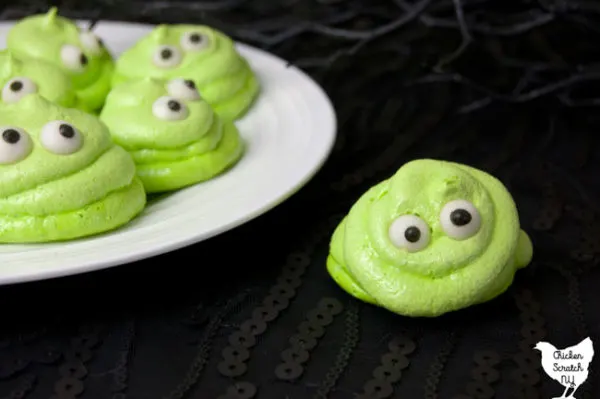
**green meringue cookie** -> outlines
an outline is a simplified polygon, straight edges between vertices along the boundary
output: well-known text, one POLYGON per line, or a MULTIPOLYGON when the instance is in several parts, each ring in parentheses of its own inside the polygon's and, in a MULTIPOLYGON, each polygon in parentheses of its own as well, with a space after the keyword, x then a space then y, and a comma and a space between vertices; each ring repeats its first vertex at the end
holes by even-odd
POLYGON ((97 112, 102 106, 110 87, 114 64, 113 58, 97 36, 92 32, 78 27, 73 21, 57 15, 57 9, 53 7, 45 14, 39 14, 27 17, 15 24, 8 33, 7 42, 7 47, 15 56, 23 58, 36 58, 44 60, 58 67, 69 76, 83 108, 90 112, 97 112))
POLYGON ((79 103, 76 95, 73 89, 70 78, 54 65, 38 59, 21 59, 16 57, 6 49, 0 52, 0 73, 1 103, 13 103, 30 94, 37 93, 49 100, 67 108, 79 108, 79 103))
POLYGON ((232 40, 223 33, 205 26, 191 25, 159 25, 153 31, 124 53, 117 60, 115 73, 113 79, 113 86, 129 80, 150 77, 165 79, 183 78, 193 80, 204 98, 224 120, 235 120, 241 118, 251 106, 260 91, 259 82, 249 64, 238 52, 232 40))
POLYGON ((38 94, 31 94, 14 103, 0 106, 0 243, 29 243, 67 240, 109 231, 130 221, 145 207, 146 199, 142 184, 136 176, 134 162, 126 151, 113 143, 106 127, 94 116, 77 109, 68 109, 55 104, 38 94))
POLYGON ((138 175, 141 179, 148 194, 179 189, 217 176, 236 163, 244 153, 244 144, 234 123, 230 121, 223 121, 200 96, 193 81, 181 79, 163 80, 150 78, 120 84, 110 92, 100 116, 101 120, 108 126, 115 142, 130 152, 136 164, 138 175))
POLYGON ((500 181, 486 173, 468 166, 442 161, 425 159, 410 162, 401 167, 395 175, 368 190, 356 203, 334 232, 330 245, 327 269, 332 278, 348 293, 361 300, 387 309, 401 315, 416 317, 434 317, 491 300, 504 292, 512 283, 516 270, 525 267, 532 259, 532 245, 528 236, 520 227, 516 206, 510 194, 500 181))

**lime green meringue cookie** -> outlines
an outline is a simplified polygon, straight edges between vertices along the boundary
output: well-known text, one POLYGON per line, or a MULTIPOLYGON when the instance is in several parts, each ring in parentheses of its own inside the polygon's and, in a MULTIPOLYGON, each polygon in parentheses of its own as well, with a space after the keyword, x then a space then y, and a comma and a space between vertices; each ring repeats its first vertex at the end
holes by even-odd
POLYGON ((49 100, 67 108, 79 108, 79 103, 76 95, 73 89, 70 78, 54 65, 41 60, 28 58, 22 59, 16 57, 6 49, 0 52, 0 77, 1 97, 2 103, 13 103, 18 101, 27 95, 37 93, 49 100))
POLYGON ((108 130, 96 117, 76 109, 68 109, 52 103, 38 94, 31 94, 15 103, 3 105, 0 109, 0 243, 25 243, 69 240, 112 230, 126 223, 136 216, 145 206, 146 198, 143 186, 135 174, 135 165, 130 156, 126 151, 112 142, 108 130))
POLYGON ((102 106, 110 87, 114 65, 113 58, 97 36, 92 32, 78 27, 73 21, 57 15, 57 9, 53 7, 47 13, 30 16, 23 19, 10 29, 7 39, 7 48, 18 57, 36 58, 44 60, 58 67, 69 76, 83 108, 88 111, 93 112, 98 111, 102 106))
POLYGON ((488 301, 503 293, 512 283, 516 270, 526 266, 532 258, 532 245, 526 233, 520 229, 519 219, 516 207, 510 194, 500 181, 484 172, 465 165, 435 160, 416 160, 403 165, 395 175, 370 189, 358 200, 333 234, 327 265, 328 272, 343 289, 360 300, 382 307, 401 315, 416 317, 433 317, 488 301))
POLYGON ((193 80, 203 97, 224 120, 234 120, 242 117, 251 106, 259 91, 259 83, 255 74, 247 62, 238 52, 232 40, 221 32, 205 26, 185 25, 160 25, 149 34, 128 50, 117 60, 115 73, 113 79, 113 86, 126 81, 146 77, 165 79, 185 78, 193 80))
POLYGON ((110 92, 100 116, 101 120, 108 126, 114 141, 130 152, 137 166, 138 175, 141 179, 147 192, 152 193, 169 191, 185 187, 215 177, 236 163, 244 153, 244 145, 237 129, 232 121, 223 121, 200 96, 192 80, 175 79, 167 81, 150 78, 120 84, 110 92))

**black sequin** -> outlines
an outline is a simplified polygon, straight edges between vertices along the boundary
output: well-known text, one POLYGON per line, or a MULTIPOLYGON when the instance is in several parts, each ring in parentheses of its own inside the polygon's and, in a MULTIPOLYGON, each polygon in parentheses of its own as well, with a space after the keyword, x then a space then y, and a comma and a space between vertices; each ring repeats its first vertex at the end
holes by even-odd
POLYGON ((166 60, 172 57, 173 53, 172 50, 168 49, 163 49, 161 52, 161 58, 166 60))
POLYGON ((199 33, 195 33, 190 35, 190 41, 193 43, 200 43, 202 40, 202 35, 198 34, 199 33))
POLYGON ((81 54, 80 57, 80 61, 81 65, 83 65, 84 66, 88 64, 88 59, 86 55, 85 54, 81 54))

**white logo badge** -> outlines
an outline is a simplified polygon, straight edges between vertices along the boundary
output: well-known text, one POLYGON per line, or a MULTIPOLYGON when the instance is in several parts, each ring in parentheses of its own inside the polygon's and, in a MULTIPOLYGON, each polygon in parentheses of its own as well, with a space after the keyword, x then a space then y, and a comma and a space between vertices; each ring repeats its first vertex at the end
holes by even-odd
POLYGON ((547 375, 565 387, 563 395, 554 399, 559 399, 574 398, 575 391, 587 380, 589 372, 589 366, 594 356, 593 341, 588 337, 576 345, 562 349, 558 349, 551 344, 547 342, 540 341, 533 347, 541 352, 541 364, 544 371, 547 375), (566 393, 570 391, 569 397, 566 393))

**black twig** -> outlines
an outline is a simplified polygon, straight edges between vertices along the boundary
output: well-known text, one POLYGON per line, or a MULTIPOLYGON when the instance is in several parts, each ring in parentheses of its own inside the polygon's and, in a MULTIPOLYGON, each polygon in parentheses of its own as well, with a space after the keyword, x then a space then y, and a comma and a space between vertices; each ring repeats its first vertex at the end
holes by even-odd
MULTIPOLYGON (((532 19, 505 26, 494 26, 484 23, 474 24, 470 24, 469 28, 471 32, 492 36, 511 36, 518 35, 547 24, 554 20, 555 16, 553 14, 543 13, 536 13, 532 19)), ((420 21, 428 27, 447 28, 459 29, 461 30, 465 28, 460 22, 449 19, 438 18, 427 15, 420 16, 420 21)))
MULTIPOLYGON (((273 18, 258 20, 242 24, 243 28, 236 29, 236 33, 253 35, 260 41, 265 41, 265 44, 270 45, 273 38, 263 33, 281 30, 286 31, 290 29, 290 25, 299 24, 299 23, 303 25, 306 22, 299 22, 298 19, 290 15, 291 16, 273 18)), ((358 10, 343 10, 325 18, 320 19, 319 23, 326 25, 335 25, 351 21, 362 13, 358 10)), ((276 35, 282 35, 284 32, 280 32, 276 35)))
POLYGON ((385 25, 371 30, 363 31, 341 29, 318 25, 312 27, 311 31, 333 37, 351 40, 373 40, 396 30, 405 25, 413 20, 429 5, 432 0, 423 0, 410 8, 405 14, 393 21, 385 25))
POLYGON ((186 11, 207 12, 223 11, 232 9, 240 6, 249 1, 250 0, 220 0, 222 1, 207 2, 195 1, 191 2, 175 1, 156 1, 145 3, 144 4, 143 8, 148 11, 172 10, 177 9, 185 9, 186 11))
POLYGON ((436 74, 428 75, 422 78, 407 82, 409 86, 418 84, 439 83, 454 83, 463 85, 477 92, 481 93, 494 100, 511 103, 523 103, 531 101, 566 88, 583 81, 591 81, 600 79, 600 72, 589 72, 571 76, 566 79, 550 83, 532 90, 514 95, 509 95, 498 93, 472 81, 464 76, 455 73, 447 74, 436 74))
POLYGON ((449 55, 445 57, 436 65, 435 69, 440 70, 446 65, 450 63, 460 56, 466 49, 472 41, 473 39, 469 31, 466 21, 462 4, 462 0, 453 0, 455 12, 461 35, 461 42, 458 48, 454 52, 449 55))

